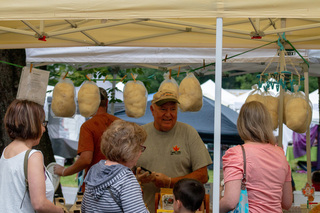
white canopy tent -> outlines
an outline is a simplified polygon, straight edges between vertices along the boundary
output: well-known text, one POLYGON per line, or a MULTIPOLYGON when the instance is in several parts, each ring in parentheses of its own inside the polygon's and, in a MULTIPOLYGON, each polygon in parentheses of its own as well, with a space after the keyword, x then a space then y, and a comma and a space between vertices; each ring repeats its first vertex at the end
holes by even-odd
MULTIPOLYGON (((105 0, 84 1, 80 0, 76 2, 68 0, 64 1, 53 1, 45 0, 40 2, 36 0, 25 1, 21 0, 2 2, 0 10, 0 48, 54 47, 87 46, 97 45, 102 46, 160 47, 181 47, 216 48, 215 82, 216 86, 215 95, 216 104, 215 113, 215 124, 219 124, 221 120, 221 86, 223 53, 221 48, 251 48, 277 40, 282 33, 286 31, 286 38, 298 49, 320 49, 319 33, 320 23, 320 2, 316 0, 271 0, 267 1, 237 0, 217 0, 209 1, 203 0, 195 1, 191 0, 181 1, 146 1, 138 0, 133 2, 128 0, 115 1, 105 0)), ((219 212, 219 172, 215 172, 214 175, 213 212, 219 212)), ((220 130, 219 125, 215 125, 214 150, 220 150, 220 130)), ((215 152, 214 160, 215 164, 214 170, 218 171, 220 167, 220 152, 215 152)), ((267 48, 277 49, 278 45, 274 43, 267 48)), ((290 47, 287 43, 286 48, 290 47)))

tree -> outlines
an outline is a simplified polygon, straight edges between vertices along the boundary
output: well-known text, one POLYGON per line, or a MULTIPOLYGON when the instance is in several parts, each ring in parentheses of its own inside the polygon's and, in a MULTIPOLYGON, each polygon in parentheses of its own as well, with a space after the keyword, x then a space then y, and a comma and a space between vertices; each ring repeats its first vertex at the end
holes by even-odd
MULTIPOLYGON (((17 49, 9 50, 5 49, 0 51, 0 67, 1 74, 0 81, 0 119, 3 121, 5 113, 7 108, 10 104, 16 97, 17 93, 22 69, 25 65, 25 59, 26 57, 24 49, 17 49)), ((47 130, 41 139, 39 145, 33 148, 42 151, 44 158, 45 165, 47 165, 51 162, 55 162, 54 157, 50 139, 47 130)), ((1 121, 0 135, 0 153, 2 154, 3 150, 11 141, 11 140, 6 133, 5 128, 3 123, 1 121)), ((61 189, 56 193, 61 194, 61 189)))
MULTIPOLYGON (((7 50, 3 49, 5 50, 0 50, 0 59, 2 62, 0 65, 1 74, 0 81, 0 119, 3 121, 5 113, 7 108, 10 104, 15 98, 17 93, 22 67, 25 66, 25 50, 7 50), (8 64, 9 63, 17 65, 15 66, 8 64), (9 62, 7 63, 2 63, 4 62, 9 62)), ((1 121, 0 135, 0 149, 1 154, 5 146, 7 146, 11 141, 6 133, 5 128, 3 123, 1 121)))

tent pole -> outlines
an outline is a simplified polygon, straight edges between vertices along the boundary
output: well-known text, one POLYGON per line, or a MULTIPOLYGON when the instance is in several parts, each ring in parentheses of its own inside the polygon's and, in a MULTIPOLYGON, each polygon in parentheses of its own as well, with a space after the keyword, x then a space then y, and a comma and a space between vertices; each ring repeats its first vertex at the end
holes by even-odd
MULTIPOLYGON (((279 125, 278 142, 278 146, 282 147, 283 141, 283 114, 284 96, 284 90, 280 84, 279 106, 279 112, 278 114, 279 118, 279 122, 278 127, 279 125)), ((284 71, 285 67, 285 54, 284 50, 280 50, 280 77, 283 82, 284 80, 284 78, 281 72, 284 71)))
MULTIPOLYGON (((117 75, 115 71, 113 74, 112 88, 112 92, 111 96, 114 97, 115 97, 115 93, 116 81, 115 80, 117 75)), ((111 103, 111 115, 114 115, 115 111, 114 107, 114 103, 111 103)))
MULTIPOLYGON (((306 146, 307 164, 307 181, 310 185, 312 184, 311 179, 311 154, 310 137, 310 126, 307 127, 306 136, 306 146)), ((305 77, 304 85, 305 93, 307 100, 308 104, 309 102, 309 80, 308 67, 306 63, 305 62, 302 66, 302 69, 304 73, 304 79, 305 77)))
POLYGON ((214 177, 213 184, 213 212, 219 212, 220 187, 220 158, 221 152, 220 154, 221 146, 221 98, 222 76, 222 48, 223 22, 223 18, 216 18, 216 45, 215 76, 215 101, 214 124, 214 168, 213 173, 214 177))

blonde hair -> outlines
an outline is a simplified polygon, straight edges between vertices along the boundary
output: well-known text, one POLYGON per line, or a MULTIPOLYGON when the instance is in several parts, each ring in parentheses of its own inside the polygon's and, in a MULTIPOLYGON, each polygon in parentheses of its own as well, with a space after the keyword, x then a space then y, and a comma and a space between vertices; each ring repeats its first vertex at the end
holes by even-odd
POLYGON ((237 128, 240 136, 242 140, 247 141, 265 143, 275 144, 276 140, 273 134, 273 126, 271 116, 265 106, 261 103, 256 101, 252 101, 244 104, 241 108, 237 122, 237 128))
POLYGON ((146 131, 140 126, 134 123, 121 120, 115 120, 107 129, 103 134, 101 139, 101 143, 100 147, 102 154, 104 154, 108 160, 120 163, 125 163, 130 161, 134 159, 139 153, 141 149, 140 145, 141 145, 145 142, 147 135, 146 131))

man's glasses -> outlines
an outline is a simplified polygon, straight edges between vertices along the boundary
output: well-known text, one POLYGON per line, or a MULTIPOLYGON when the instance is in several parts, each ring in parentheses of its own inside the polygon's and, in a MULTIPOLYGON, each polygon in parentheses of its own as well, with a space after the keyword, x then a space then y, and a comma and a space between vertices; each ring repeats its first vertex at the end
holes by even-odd
POLYGON ((141 149, 141 152, 144 152, 146 150, 146 146, 140 145, 141 149))

